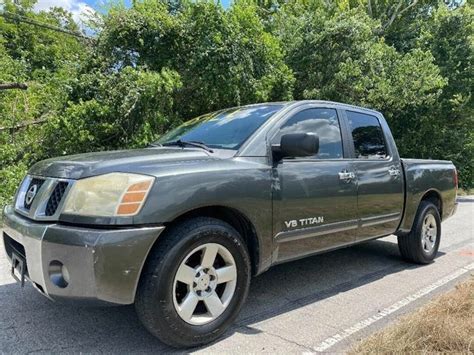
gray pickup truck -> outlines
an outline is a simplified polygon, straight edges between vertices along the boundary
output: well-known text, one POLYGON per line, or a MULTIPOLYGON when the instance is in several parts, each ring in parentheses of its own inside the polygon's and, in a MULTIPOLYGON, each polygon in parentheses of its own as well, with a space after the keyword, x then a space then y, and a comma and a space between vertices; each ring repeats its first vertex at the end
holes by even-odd
POLYGON ((146 328, 165 343, 177 347, 197 346, 216 339, 231 325, 246 299, 252 275, 257 275, 276 264, 386 236, 396 233, 401 257, 416 263, 429 263, 435 258, 440 243, 441 222, 456 211, 457 171, 450 161, 401 159, 386 121, 380 112, 333 102, 312 101, 258 104, 222 110, 193 119, 170 131, 148 148, 74 155, 41 161, 32 167, 18 189, 13 205, 4 209, 4 245, 12 266, 12 275, 22 284, 28 279, 40 293, 55 301, 65 299, 135 305, 138 316, 146 328))

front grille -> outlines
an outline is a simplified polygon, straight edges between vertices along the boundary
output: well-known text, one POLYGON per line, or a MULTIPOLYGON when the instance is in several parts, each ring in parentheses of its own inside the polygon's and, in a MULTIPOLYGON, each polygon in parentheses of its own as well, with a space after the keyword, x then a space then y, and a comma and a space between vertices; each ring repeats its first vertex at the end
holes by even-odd
POLYGON ((54 215, 63 196, 68 186, 68 182, 64 181, 59 181, 53 191, 48 201, 46 206, 45 213, 46 216, 50 216, 54 215))
POLYGON ((17 197, 15 203, 15 211, 33 220, 48 220, 50 221, 58 219, 61 207, 70 188, 73 184, 74 180, 63 179, 52 177, 45 177, 27 176, 23 181, 17 192, 17 197))
POLYGON ((23 203, 26 210, 29 210, 36 196, 36 195, 32 198, 29 197, 28 193, 33 186, 36 185, 35 195, 37 193, 43 184, 45 179, 33 178, 30 182, 26 191, 26 192, 23 203))

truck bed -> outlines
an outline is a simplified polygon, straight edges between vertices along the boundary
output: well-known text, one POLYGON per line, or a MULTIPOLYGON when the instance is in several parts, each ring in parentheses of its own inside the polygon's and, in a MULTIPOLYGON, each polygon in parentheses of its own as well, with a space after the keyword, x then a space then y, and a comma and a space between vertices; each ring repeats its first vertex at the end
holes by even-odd
POLYGON ((452 162, 443 160, 408 159, 402 158, 401 160, 405 182, 405 204, 404 213, 400 228, 401 233, 410 231, 421 199, 429 193, 434 199, 438 198, 440 202, 441 216, 442 220, 446 219, 455 212, 456 202, 457 184, 456 169, 452 162), (427 186, 431 187, 427 190, 427 186))

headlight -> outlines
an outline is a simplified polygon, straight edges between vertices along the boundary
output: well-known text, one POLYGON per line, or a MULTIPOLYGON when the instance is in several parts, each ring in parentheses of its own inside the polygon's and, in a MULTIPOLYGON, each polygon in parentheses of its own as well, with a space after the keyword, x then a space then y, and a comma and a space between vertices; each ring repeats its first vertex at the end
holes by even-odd
POLYGON ((69 192, 64 206, 63 213, 92 216, 131 216, 135 215, 139 212, 147 197, 149 191, 154 181, 153 177, 135 174, 121 173, 111 173, 103 175, 77 180, 69 192))

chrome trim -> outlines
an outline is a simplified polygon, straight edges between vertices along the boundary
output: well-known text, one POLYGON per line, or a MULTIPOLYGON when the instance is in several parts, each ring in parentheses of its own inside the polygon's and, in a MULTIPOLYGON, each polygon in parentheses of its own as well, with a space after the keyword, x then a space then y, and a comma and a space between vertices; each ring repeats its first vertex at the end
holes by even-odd
POLYGON ((356 229, 360 227, 366 227, 390 222, 399 220, 401 217, 401 213, 393 213, 360 219, 356 219, 322 225, 312 227, 279 232, 274 238, 276 242, 280 243, 285 242, 292 241, 335 233, 356 229))
POLYGON ((395 166, 391 166, 388 170, 389 175, 394 176, 399 176, 401 173, 400 169, 399 169, 395 166))
POLYGON ((332 223, 319 226, 312 227, 281 232, 276 235, 274 239, 278 243, 298 240, 313 237, 325 235, 340 232, 359 228, 358 227, 358 220, 354 219, 345 221, 332 223))
POLYGON ((362 227, 366 227, 395 221, 399 220, 401 217, 401 213, 397 212, 393 213, 371 217, 364 218, 360 220, 360 226, 362 227))
POLYGON ((57 221, 62 210, 67 195, 74 184, 75 180, 59 178, 55 178, 31 175, 27 175, 22 182, 15 197, 14 208, 17 213, 34 220, 43 221, 57 221), (59 182, 67 182, 68 185, 58 206, 54 214, 50 216, 46 216, 46 206, 54 190, 59 182), (29 184, 34 178, 43 180, 44 182, 38 190, 29 209, 24 207, 25 198, 29 184))
POLYGON ((344 169, 344 170, 338 173, 340 181, 341 180, 350 181, 350 180, 355 179, 356 176, 354 172, 350 172, 346 169, 344 169))

